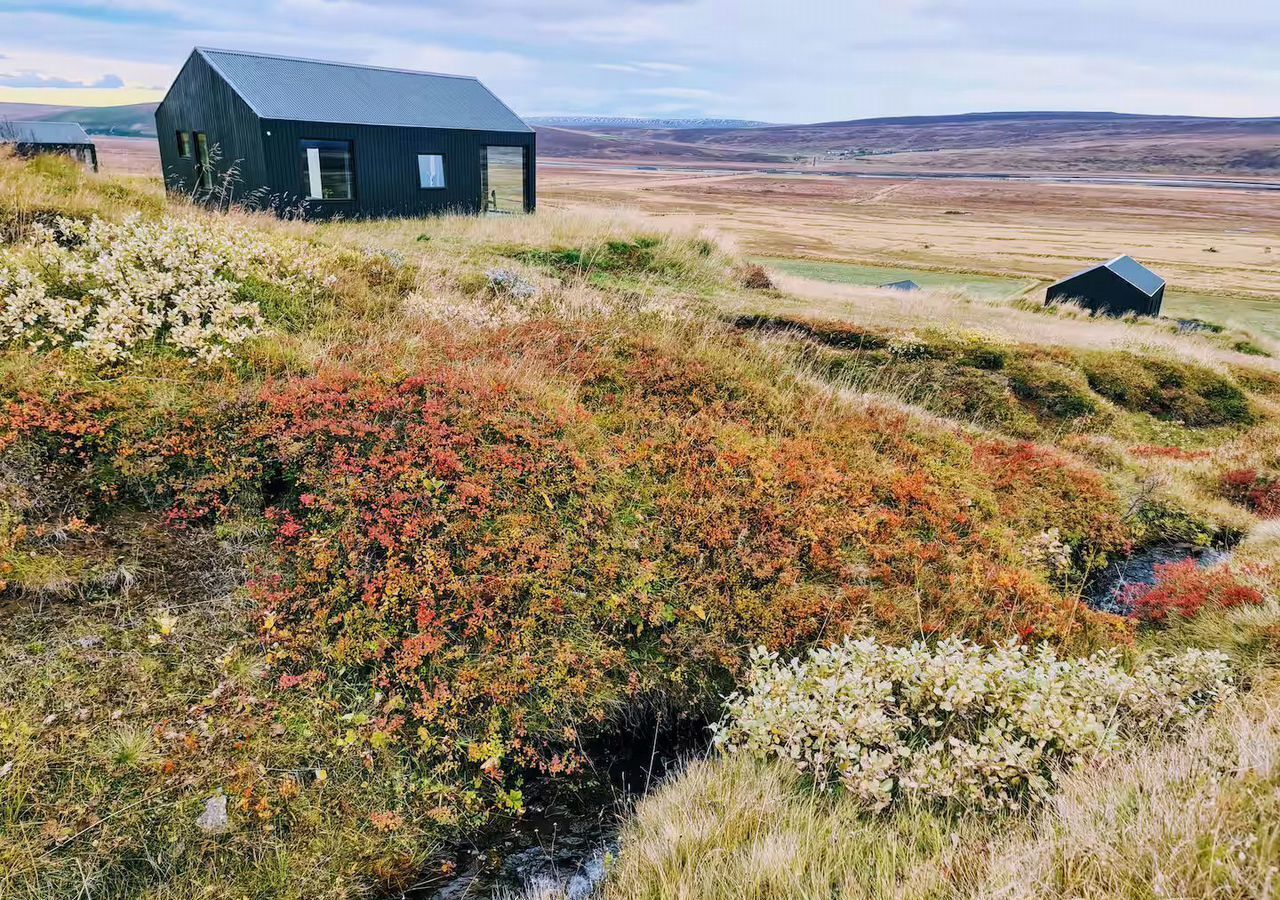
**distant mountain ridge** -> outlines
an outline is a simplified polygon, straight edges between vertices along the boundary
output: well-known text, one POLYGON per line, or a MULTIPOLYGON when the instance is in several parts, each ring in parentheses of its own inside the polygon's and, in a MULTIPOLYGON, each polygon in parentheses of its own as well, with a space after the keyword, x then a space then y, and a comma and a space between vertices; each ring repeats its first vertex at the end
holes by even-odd
POLYGON ((90 134, 122 136, 156 137, 154 114, 158 104, 153 102, 109 107, 61 107, 37 104, 11 103, 0 103, 0 117, 17 121, 76 121, 90 134))
POLYGON ((774 123, 740 119, 718 118, 654 118, 619 116, 525 116, 524 120, 531 125, 566 129, 589 130, 599 129, 620 130, 626 129, 687 130, 691 129, 718 130, 771 127, 774 123))
MULTIPOLYGON (((1012 171, 1131 172, 1280 177, 1280 117, 1212 117, 1077 111, 999 111, 928 116, 881 117, 806 124, 774 124, 751 120, 703 117, 533 116, 525 119, 538 130, 541 157, 653 164, 664 162, 738 164, 803 163, 898 171, 1012 171)), ((76 121, 90 134, 155 138, 154 102, 114 107, 82 108, 0 102, 0 119, 76 121)))
POLYGON ((1122 123, 1166 121, 1211 123, 1280 123, 1280 117, 1229 117, 1128 113, 1104 111, 991 111, 947 114, 900 116, 889 116, 817 122, 803 127, 910 125, 964 124, 968 123, 1056 121, 1063 122, 1111 122, 1122 123))

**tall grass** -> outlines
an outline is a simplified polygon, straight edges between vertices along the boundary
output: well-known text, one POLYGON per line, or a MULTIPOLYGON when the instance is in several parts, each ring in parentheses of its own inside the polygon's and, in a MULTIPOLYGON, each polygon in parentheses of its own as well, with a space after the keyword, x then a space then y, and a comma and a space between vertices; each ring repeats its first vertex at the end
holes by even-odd
MULTIPOLYGON (((833 284, 771 272, 774 282, 787 296, 769 306, 771 311, 822 319, 836 319, 872 328, 911 329, 926 327, 952 332, 975 331, 995 339, 1027 344, 1087 350, 1111 350, 1158 351, 1186 361, 1212 366, 1240 365, 1280 372, 1280 349, 1258 338, 1274 356, 1260 357, 1235 351, 1230 343, 1203 333, 1178 334, 1172 327, 1147 320, 1094 318, 1069 305, 1050 311, 1030 311, 1011 301, 978 297, 958 291, 924 290, 907 294, 897 291, 833 284)), ((755 310, 759 302, 747 298, 746 310, 755 310)))
POLYGON ((1280 889, 1280 690, 1273 680, 1197 729, 1186 740, 1153 748, 1142 748, 1095 771, 1079 773, 1064 780, 1062 792, 1026 837, 1005 843, 994 851, 989 874, 976 895, 997 898, 1105 897, 1116 898, 1179 897, 1273 898, 1280 889))

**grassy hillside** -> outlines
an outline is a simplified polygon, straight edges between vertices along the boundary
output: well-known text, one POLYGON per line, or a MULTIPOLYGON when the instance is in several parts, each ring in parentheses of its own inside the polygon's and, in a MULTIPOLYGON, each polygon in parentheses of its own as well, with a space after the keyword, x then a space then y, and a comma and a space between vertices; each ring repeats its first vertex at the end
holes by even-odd
POLYGON ((64 111, 42 117, 49 120, 78 122, 91 134, 100 134, 145 137, 154 137, 156 133, 154 115, 158 103, 140 103, 114 107, 88 107, 64 111))
MULTIPOLYGON (((588 787, 614 747, 650 735, 656 718, 704 724, 746 674, 754 646, 789 656, 851 635, 895 645, 954 637, 1052 647, 1064 655, 1120 646, 1136 660, 1169 651, 1137 617, 1094 612, 1079 600, 1090 573, 1133 548, 1173 538, 1202 543, 1250 531, 1277 499, 1275 360, 1234 350, 1235 335, 1176 335, 1133 324, 1142 343, 1063 346, 1052 334, 1119 327, 989 305, 992 315, 1024 323, 1018 335, 838 322, 764 312, 788 301, 764 276, 707 239, 623 214, 313 224, 186 208, 146 181, 111 180, 47 157, 30 163, 0 158, 0 599, 8 624, 0 649, 0 896, 362 897, 433 885, 457 871, 457 846, 512 829, 552 791, 588 787)), ((1259 603, 1274 586, 1266 552, 1194 584, 1197 608, 1259 603)), ((1179 619, 1191 601, 1166 584, 1142 607, 1150 623, 1179 619)))

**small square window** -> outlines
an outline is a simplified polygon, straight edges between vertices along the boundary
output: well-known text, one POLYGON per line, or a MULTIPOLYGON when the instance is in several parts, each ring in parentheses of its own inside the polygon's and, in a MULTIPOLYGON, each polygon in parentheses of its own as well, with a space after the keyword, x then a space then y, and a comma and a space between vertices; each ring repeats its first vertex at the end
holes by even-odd
POLYGON ((426 189, 445 188, 446 184, 443 159, 443 155, 425 154, 417 155, 420 188, 426 189))
POLYGON ((183 131, 176 131, 177 150, 180 158, 190 158, 192 154, 191 140, 190 133, 183 131))

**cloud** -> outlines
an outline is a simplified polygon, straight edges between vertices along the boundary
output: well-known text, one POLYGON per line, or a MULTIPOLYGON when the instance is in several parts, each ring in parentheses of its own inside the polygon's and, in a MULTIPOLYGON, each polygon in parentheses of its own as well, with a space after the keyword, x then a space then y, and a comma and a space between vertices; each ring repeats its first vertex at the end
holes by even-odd
POLYGON ((1271 0, 1243 0, 1209 5, 1150 0, 1081 0, 1067 5, 1028 0, 851 0, 779 7, 776 0, 422 0, 219 0, 216 17, 199 4, 170 0, 0 0, 0 50, 10 55, 1 66, 0 91, 15 83, 95 85, 110 71, 128 85, 168 84, 195 43, 478 75, 520 113, 644 115, 672 105, 692 114, 790 122, 1005 109, 1091 109, 1219 115, 1280 115, 1280 66, 1274 37, 1280 33, 1280 5, 1271 0))
POLYGON ((647 88, 633 89, 628 92, 633 95, 686 100, 713 100, 720 99, 722 95, 706 89, 690 87, 664 87, 662 88, 647 88))
POLYGON ((93 89, 115 89, 124 87, 125 83, 117 74, 105 74, 91 82, 70 79, 34 71, 21 71, 14 73, 0 73, 0 86, 18 88, 93 89))
POLYGON ((673 74, 682 74, 691 71, 691 67, 682 64, 662 62, 632 62, 628 63, 598 63, 593 66, 599 70, 639 75, 658 76, 673 74))

